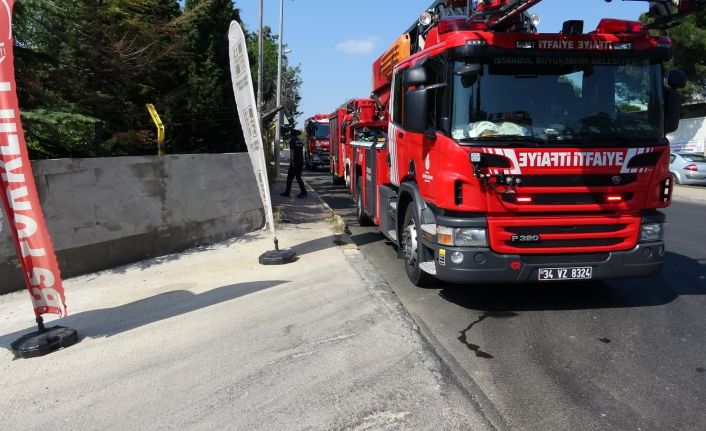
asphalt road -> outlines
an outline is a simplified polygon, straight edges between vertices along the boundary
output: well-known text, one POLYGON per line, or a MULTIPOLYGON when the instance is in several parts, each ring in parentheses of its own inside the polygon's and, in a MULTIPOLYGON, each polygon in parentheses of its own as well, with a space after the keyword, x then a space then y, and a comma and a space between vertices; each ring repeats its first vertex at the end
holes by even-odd
POLYGON ((421 289, 408 282, 402 263, 398 261, 393 247, 373 228, 360 228, 355 220, 354 202, 341 186, 332 186, 330 173, 307 173, 307 180, 328 204, 348 222, 352 238, 372 264, 388 282, 429 339, 455 372, 459 380, 478 400, 486 415, 498 429, 527 430, 706 430, 706 251, 705 206, 693 203, 675 202, 666 212, 670 223, 666 236, 668 251, 665 268, 660 275, 648 279, 570 284, 507 286, 439 286, 421 289))

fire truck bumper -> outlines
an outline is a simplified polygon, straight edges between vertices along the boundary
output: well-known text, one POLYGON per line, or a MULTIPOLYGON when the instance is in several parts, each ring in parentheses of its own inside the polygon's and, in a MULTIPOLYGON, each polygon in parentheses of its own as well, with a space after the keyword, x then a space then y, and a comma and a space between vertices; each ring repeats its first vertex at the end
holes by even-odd
POLYGON ((625 277, 647 277, 659 272, 663 264, 665 249, 663 241, 639 244, 633 250, 601 253, 561 255, 506 255, 494 253, 488 249, 482 249, 455 247, 441 247, 436 250, 436 272, 435 277, 441 281, 460 284, 513 283, 520 283, 593 280, 601 280, 625 277))
POLYGON ((327 155, 321 154, 317 154, 312 156, 310 160, 310 164, 314 166, 329 166, 330 162, 330 157, 327 155))

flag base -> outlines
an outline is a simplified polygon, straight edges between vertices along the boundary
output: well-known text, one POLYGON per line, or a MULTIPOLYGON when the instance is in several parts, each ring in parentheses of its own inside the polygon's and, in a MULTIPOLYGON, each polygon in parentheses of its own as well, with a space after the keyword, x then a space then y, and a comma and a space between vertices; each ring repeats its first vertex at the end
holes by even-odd
POLYGON ((291 250, 272 250, 266 252, 259 257, 259 263, 263 265, 280 265, 290 263, 295 259, 296 253, 291 250))
POLYGON ((11 344, 11 349, 17 358, 32 358, 46 355, 52 352, 75 344, 78 340, 78 335, 77 330, 60 326, 45 329, 40 324, 40 330, 26 334, 11 344))
POLYGON ((279 245, 279 241, 275 236, 274 241, 275 250, 271 250, 264 253, 259 257, 259 263, 263 265, 280 265, 290 263, 295 259, 296 253, 291 250, 280 250, 279 245))

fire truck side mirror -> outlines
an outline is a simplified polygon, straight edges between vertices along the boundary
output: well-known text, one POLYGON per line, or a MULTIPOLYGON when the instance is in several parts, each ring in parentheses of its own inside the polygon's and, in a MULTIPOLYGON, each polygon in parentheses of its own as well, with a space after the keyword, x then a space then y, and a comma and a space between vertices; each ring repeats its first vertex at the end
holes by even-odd
POLYGON ((407 91, 404 100, 404 107, 403 126, 405 130, 415 133, 423 133, 427 131, 428 125, 428 116, 429 92, 425 89, 419 89, 417 90, 407 91))
POLYGON ((675 88, 667 88, 665 91, 665 133, 672 133, 678 129, 681 115, 682 101, 681 96, 675 88))
POLYGON ((676 89, 681 89, 685 87, 687 83, 687 79, 686 74, 681 70, 677 69, 673 69, 668 72, 667 78, 668 84, 671 88, 676 89))
POLYGON ((420 86, 425 85, 428 81, 428 75, 425 66, 416 66, 409 69, 405 72, 404 79, 404 85, 406 88, 410 86, 420 86))

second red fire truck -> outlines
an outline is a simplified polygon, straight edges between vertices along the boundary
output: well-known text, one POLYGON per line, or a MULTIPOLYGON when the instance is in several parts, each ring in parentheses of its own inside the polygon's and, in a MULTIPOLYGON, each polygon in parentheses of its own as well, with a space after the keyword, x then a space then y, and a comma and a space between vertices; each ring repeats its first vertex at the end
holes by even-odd
POLYGON ((330 161, 329 121, 327 114, 318 114, 305 121, 305 125, 306 143, 304 153, 306 169, 313 170, 323 167, 329 167, 330 161))
POLYGON ((329 115, 330 137, 332 144, 331 170, 334 183, 344 184, 352 194, 355 186, 351 179, 359 180, 362 175, 361 166, 358 160, 352 158, 363 153, 357 150, 362 147, 368 147, 379 139, 384 140, 388 124, 381 112, 382 106, 373 99, 352 99, 342 105, 329 115))
MULTIPOLYGON (((586 32, 582 20, 565 21, 561 33, 537 33, 537 18, 526 11, 541 0, 490 0, 476 2, 437 0, 420 18, 373 65, 373 98, 349 101, 330 116, 333 150, 332 171, 335 179, 344 178, 355 197, 360 223, 374 223, 397 248, 411 282, 419 285, 436 280, 459 283, 516 282, 599 279, 650 276, 661 268, 665 252, 663 237, 665 215, 657 210, 670 205, 672 181, 668 168, 669 144, 664 135, 678 126, 681 100, 676 90, 686 85, 684 74, 674 69, 667 74, 663 65, 673 55, 669 38, 652 35, 641 22, 603 19, 596 29, 586 32)), ((671 2, 652 2, 657 24, 673 20, 671 2)))

